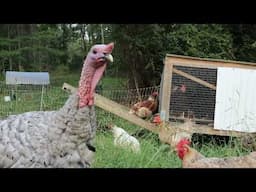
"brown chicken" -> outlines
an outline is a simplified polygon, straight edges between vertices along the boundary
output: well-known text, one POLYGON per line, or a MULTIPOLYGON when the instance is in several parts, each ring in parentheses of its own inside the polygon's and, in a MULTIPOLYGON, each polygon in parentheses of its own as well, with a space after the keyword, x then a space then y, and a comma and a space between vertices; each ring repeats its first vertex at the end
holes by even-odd
POLYGON ((158 94, 157 92, 153 92, 149 97, 148 99, 137 103, 133 105, 129 112, 131 114, 135 114, 140 117, 142 118, 146 118, 150 117, 157 111, 158 103, 157 98, 158 94))
POLYGON ((193 148, 189 147, 190 143, 190 141, 186 139, 182 139, 176 146, 176 150, 179 157, 182 161, 182 167, 185 168, 256 168, 256 152, 252 152, 249 154, 244 156, 232 157, 219 158, 215 157, 208 158, 204 156, 193 148))

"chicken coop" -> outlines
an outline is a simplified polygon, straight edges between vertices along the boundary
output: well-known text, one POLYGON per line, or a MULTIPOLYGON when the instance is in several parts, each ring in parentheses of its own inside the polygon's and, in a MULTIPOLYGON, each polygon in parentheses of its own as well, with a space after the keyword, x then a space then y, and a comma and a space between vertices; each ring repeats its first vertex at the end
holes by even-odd
POLYGON ((0 89, 2 97, 1 102, 1 116, 6 115, 18 113, 27 111, 42 110, 44 104, 45 94, 48 88, 50 83, 49 74, 48 72, 25 72, 7 71, 5 77, 5 84, 1 84, 1 89, 0 89))
POLYGON ((192 132, 215 135, 237 135, 240 133, 252 133, 256 132, 256 110, 255 106, 256 90, 254 87, 256 80, 256 63, 243 62, 193 57, 167 54, 164 61, 164 67, 161 80, 160 93, 160 104, 159 108, 161 119, 171 122, 181 122, 191 118, 197 125, 198 128, 192 132))

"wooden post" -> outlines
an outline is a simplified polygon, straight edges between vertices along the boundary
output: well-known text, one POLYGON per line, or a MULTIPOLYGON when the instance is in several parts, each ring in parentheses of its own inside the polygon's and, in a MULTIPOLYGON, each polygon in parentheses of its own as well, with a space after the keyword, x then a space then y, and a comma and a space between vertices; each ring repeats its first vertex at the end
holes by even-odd
POLYGON ((170 106, 171 92, 171 88, 172 74, 173 64, 165 62, 167 61, 165 59, 164 64, 164 66, 162 82, 160 104, 160 115, 162 120, 165 121, 169 121, 169 110, 170 106))

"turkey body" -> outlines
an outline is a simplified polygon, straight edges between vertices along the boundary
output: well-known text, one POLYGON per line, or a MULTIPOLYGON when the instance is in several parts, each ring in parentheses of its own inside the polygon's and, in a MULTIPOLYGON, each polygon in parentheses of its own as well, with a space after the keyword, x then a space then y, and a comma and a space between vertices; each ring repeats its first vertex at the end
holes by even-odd
POLYGON ((69 98, 61 109, 57 111, 51 111, 45 112, 39 111, 29 112, 18 115, 13 115, 8 117, 0 122, 0 167, 7 168, 41 168, 45 167, 50 168, 81 168, 90 167, 92 163, 95 150, 92 144, 96 131, 96 121, 94 105, 94 95, 95 89, 105 70, 108 63, 114 61, 111 52, 115 44, 111 43, 106 45, 102 44, 92 46, 84 62, 79 83, 78 91, 69 97, 69 98))
POLYGON ((40 168, 44 167, 63 168, 74 168, 89 167, 93 159, 94 152, 89 149, 92 144, 96 131, 96 123, 94 106, 89 106, 81 108, 78 108, 78 97, 76 93, 69 97, 64 106, 58 111, 49 111, 45 112, 41 111, 29 112, 17 115, 11 115, 0 122, 0 167, 5 168, 40 168))

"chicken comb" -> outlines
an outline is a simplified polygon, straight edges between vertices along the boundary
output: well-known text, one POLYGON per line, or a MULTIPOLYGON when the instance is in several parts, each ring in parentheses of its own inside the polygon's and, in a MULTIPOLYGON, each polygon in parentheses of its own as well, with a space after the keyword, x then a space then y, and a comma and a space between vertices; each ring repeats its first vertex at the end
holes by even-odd
POLYGON ((184 138, 180 140, 176 146, 177 149, 182 148, 183 148, 184 145, 189 145, 192 143, 186 138, 184 138))

